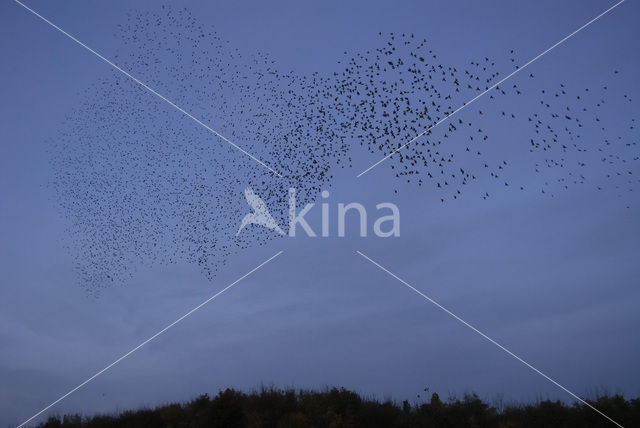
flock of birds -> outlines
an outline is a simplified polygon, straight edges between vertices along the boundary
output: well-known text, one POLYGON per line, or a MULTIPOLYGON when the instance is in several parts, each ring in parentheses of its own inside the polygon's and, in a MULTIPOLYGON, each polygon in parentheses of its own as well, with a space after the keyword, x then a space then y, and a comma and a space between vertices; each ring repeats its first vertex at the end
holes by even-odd
MULTIPOLYGON (((445 66, 426 41, 407 34, 379 34, 380 47, 345 57, 331 74, 281 72, 267 55, 243 55, 185 10, 164 7, 158 12, 131 13, 118 32, 125 53, 113 59, 124 69, 279 172, 278 177, 118 72, 109 72, 84 93, 84 102, 69 115, 59 136, 52 143, 51 155, 55 173, 54 185, 62 213, 68 221, 69 247, 77 259, 78 274, 88 293, 97 294, 112 283, 125 281, 138 265, 196 262, 210 278, 238 249, 263 244, 281 235, 263 227, 247 227, 238 235, 239 220, 248 213, 243 191, 249 187, 263 199, 278 224, 288 224, 288 188, 296 187, 299 207, 317 198, 321 191, 331 186, 335 168, 355 169, 352 158, 361 146, 379 158, 397 149, 502 78, 497 62, 484 57, 464 67, 445 66)), ((473 197, 488 199, 495 180, 507 187, 529 190, 529 183, 511 183, 509 152, 517 159, 527 159, 542 178, 536 191, 551 195, 574 184, 597 183, 598 189, 613 189, 621 195, 637 187, 639 154, 634 119, 623 119, 630 97, 611 93, 605 85, 597 89, 576 89, 565 83, 544 91, 534 84, 534 74, 522 73, 526 80, 513 78, 485 95, 496 103, 474 104, 434 128, 379 166, 393 172, 400 190, 406 183, 432 187, 421 195, 447 202, 472 192, 473 197), (496 130, 496 120, 507 135, 491 138, 487 129, 496 130), (611 113, 610 104, 615 105, 615 126, 604 126, 611 113), (509 149, 494 142, 509 137, 509 149), (623 135, 613 138, 612 129, 623 129, 623 135), (604 178, 587 177, 591 174, 602 174, 604 178)))
MULTIPOLYGON (((494 61, 486 57, 473 61, 466 67, 445 66, 424 40, 416 40, 413 34, 390 34, 382 36, 384 43, 382 47, 350 57, 343 71, 333 75, 339 79, 333 89, 346 101, 340 104, 339 113, 350 120, 349 141, 356 142, 375 155, 394 153, 389 162, 396 178, 421 186, 430 184, 438 189, 440 201, 459 198, 469 183, 486 178, 525 191, 525 184, 510 183, 507 171, 509 164, 506 153, 519 157, 526 151, 536 172, 545 176, 538 191, 552 195, 555 191, 586 182, 587 164, 601 163, 597 168, 608 179, 603 182, 597 177, 598 189, 613 185, 622 198, 624 192, 630 192, 640 181, 632 172, 638 169, 638 138, 634 118, 625 119, 632 99, 626 93, 610 103, 607 84, 596 90, 571 88, 563 83, 552 89, 540 89, 536 83, 509 80, 491 89, 503 77, 494 61), (451 114, 473 98, 488 90, 486 97, 491 101, 479 107, 471 105, 456 115, 451 114), (492 143, 488 130, 496 131, 504 133, 499 140, 508 141, 509 145, 492 143), (614 112, 616 128, 604 126, 604 117, 614 112), (611 137, 613 128, 621 131, 622 135, 611 137), (514 130, 518 132, 517 141, 512 141, 514 130)), ((509 61, 517 69, 513 49, 509 61)), ((490 196, 486 190, 478 193, 484 200, 490 196)), ((532 82, 535 77, 533 73, 523 73, 532 82)))

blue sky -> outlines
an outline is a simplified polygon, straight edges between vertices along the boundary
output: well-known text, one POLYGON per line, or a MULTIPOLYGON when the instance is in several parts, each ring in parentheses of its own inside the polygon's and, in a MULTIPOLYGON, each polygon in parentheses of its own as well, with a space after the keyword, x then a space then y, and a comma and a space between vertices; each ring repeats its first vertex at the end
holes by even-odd
MULTIPOLYGON (((391 169, 382 166, 357 179, 354 175, 381 157, 354 149, 352 169, 337 170, 330 184, 332 210, 338 202, 359 201, 369 208, 382 201, 396 202, 402 214, 401 238, 277 239, 236 252, 211 281, 189 263, 136 267, 130 279, 103 290, 98 298, 89 298, 77 280, 77 248, 68 248, 67 223, 52 188, 52 146, 75 107, 85 101, 99 80, 113 76, 109 66, 11 1, 0 4, 1 93, 0 222, 2 241, 0 263, 0 425, 14 426, 276 252, 285 250, 280 257, 55 407, 51 412, 102 412, 179 400, 228 387, 250 389, 263 383, 306 388, 339 385, 379 397, 416 400, 425 387, 444 395, 474 391, 487 400, 502 393, 509 400, 532 400, 539 397, 567 399, 567 395, 354 253, 359 249, 581 396, 604 389, 638 397, 640 339, 638 335, 640 201, 636 192, 598 192, 595 187, 603 171, 597 164, 589 169, 591 182, 550 196, 534 191, 505 190, 502 183, 482 182, 493 196, 486 202, 472 194, 443 205, 432 188, 398 184, 391 169)), ((428 39, 444 63, 461 64, 487 56, 501 60, 514 48, 519 62, 524 63, 610 6, 611 2, 398 2, 391 3, 353 2, 225 2, 217 4, 196 1, 179 3, 243 54, 269 53, 279 69, 302 75, 333 73, 346 52, 361 52, 376 46, 378 32, 411 32, 428 39)), ((535 82, 516 75, 513 83, 551 88, 560 81, 578 87, 611 86, 611 90, 638 98, 637 3, 627 2, 529 67, 535 82)), ((110 59, 127 51, 116 34, 132 6, 127 2, 30 2, 29 6, 110 59)), ((494 136, 490 150, 510 156, 509 178, 534 189, 542 179, 513 144, 529 138, 521 128, 496 121, 485 124, 494 136)), ((622 116, 637 117, 637 104, 613 104, 607 113, 614 127, 610 135, 637 140, 637 136, 622 130, 622 116)), ((158 12, 161 3, 138 2, 135 10, 158 12)), ((482 98, 476 108, 499 111, 503 106, 482 98)), ((508 108, 525 114, 529 104, 514 102, 508 108)), ((318 206, 309 219, 319 229, 318 206)), ((192 126, 174 115, 179 126, 192 126)), ((149 106, 162 102, 149 96, 149 106)), ((223 144, 212 137, 206 144, 223 144)))

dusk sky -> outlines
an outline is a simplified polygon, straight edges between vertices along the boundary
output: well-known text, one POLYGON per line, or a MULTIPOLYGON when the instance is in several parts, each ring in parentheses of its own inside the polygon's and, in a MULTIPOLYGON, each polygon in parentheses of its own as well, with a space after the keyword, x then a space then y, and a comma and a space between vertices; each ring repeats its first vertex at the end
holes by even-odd
MULTIPOLYGON (((241 246, 234 239, 244 213, 250 213, 243 191, 268 171, 146 90, 12 0, 0 3, 0 115, 0 237, 0 426, 16 426, 278 252, 283 253, 32 421, 40 422, 48 415, 74 412, 93 414, 185 400, 230 387, 247 390, 266 385, 300 388, 342 386, 370 396, 422 402, 425 388, 444 397, 473 391, 486 400, 531 401, 542 397, 572 402, 574 398, 358 254, 364 254, 582 398, 604 391, 640 397, 640 184, 639 115, 638 52, 640 6, 631 0, 623 3, 509 79, 503 86, 522 88, 523 96, 483 97, 454 116, 491 136, 476 167, 500 164, 500 180, 484 173, 457 197, 443 196, 431 181, 422 186, 397 177, 397 154, 360 177, 355 177, 388 152, 373 153, 348 139, 351 166, 332 165, 332 178, 307 184, 331 191, 324 201, 318 192, 306 196, 317 203, 306 219, 319 236, 322 201, 329 204, 330 237, 282 236, 254 225, 243 231, 241 246), (85 190, 124 177, 133 187, 139 176, 129 173, 127 153, 97 140, 75 137, 74 130, 97 123, 106 104, 135 118, 105 123, 104 133, 148 146, 155 138, 148 129, 172 129, 163 136, 177 152, 186 139, 219 154, 208 182, 212 192, 234 200, 234 205, 204 203, 185 218, 221 218, 226 228, 210 231, 216 243, 235 242, 226 256, 215 260, 215 273, 185 257, 168 262, 128 249, 127 272, 108 285, 91 283, 98 253, 113 244, 99 221, 87 226, 86 210, 74 217, 68 209, 90 203, 96 212, 117 203, 113 222, 127 222, 118 213, 151 209, 146 195, 137 200, 97 190, 84 200, 85 190), (574 97, 558 107, 562 114, 582 117, 580 145, 588 150, 562 153, 563 169, 541 168, 535 164, 560 157, 556 152, 529 153, 529 142, 535 135, 528 121, 544 88, 566 88, 574 97), (359 237, 356 218, 347 219, 347 237, 337 237, 338 203, 360 202, 368 212, 368 237, 359 237), (383 202, 395 203, 400 213, 400 236, 383 238, 373 234, 373 223, 383 213, 374 207, 383 202), (110 171, 95 158, 82 165, 66 163, 69 146, 109 151, 121 169, 110 171), (90 170, 105 180, 61 188, 56 177, 90 170), (595 118, 581 103, 591 96, 604 106, 595 118), (597 149, 605 139, 608 161, 605 166, 597 149), (515 115, 521 121, 500 119, 502 110, 515 115), (137 129, 138 111, 147 121, 137 129)), ((615 4, 604 0, 545 2, 370 2, 237 2, 173 1, 173 10, 185 9, 207 31, 214 31, 242 56, 269 55, 274 69, 296 76, 331 76, 344 70, 346 59, 379 47, 390 32, 427 40, 439 64, 463 69, 488 57, 504 77, 615 4)), ((161 2, 27 0, 24 4, 123 68, 157 40, 138 46, 126 26, 147 13, 167 16, 161 2)), ((287 141, 272 141, 268 149, 253 151, 252 129, 231 107, 184 96, 172 81, 173 69, 141 63, 129 72, 194 114, 277 169, 287 141)), ((253 111, 263 111, 257 90, 253 102, 235 95, 231 86, 224 99, 253 111)), ((182 172, 173 166, 147 177, 160 188, 182 172)), ((453 134, 445 142, 456 155, 467 144, 453 134)), ((294 126, 277 113, 263 129, 294 126)), ((287 207, 270 196, 267 204, 273 211, 286 212, 287 207)), ((434 138, 448 130, 445 122, 433 130, 434 138)), ((457 96, 463 103, 474 96, 470 91, 457 96)), ((561 132, 558 144, 574 144, 561 132)), ((135 239, 146 243, 156 236, 140 235, 135 239)), ((176 204, 159 199, 162 209, 176 204)), ((194 83, 216 76, 194 76, 194 83)))

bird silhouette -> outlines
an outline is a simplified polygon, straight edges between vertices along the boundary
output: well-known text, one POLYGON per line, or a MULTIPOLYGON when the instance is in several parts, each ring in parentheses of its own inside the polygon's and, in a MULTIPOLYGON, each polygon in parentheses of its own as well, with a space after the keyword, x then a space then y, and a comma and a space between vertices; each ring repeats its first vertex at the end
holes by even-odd
POLYGON ((256 195, 251 188, 245 188, 245 195, 247 203, 253 208, 254 212, 246 215, 243 219, 236 235, 237 236, 244 227, 250 224, 260 225, 269 229, 272 229, 283 235, 285 234, 280 227, 272 217, 266 205, 259 196, 256 195))

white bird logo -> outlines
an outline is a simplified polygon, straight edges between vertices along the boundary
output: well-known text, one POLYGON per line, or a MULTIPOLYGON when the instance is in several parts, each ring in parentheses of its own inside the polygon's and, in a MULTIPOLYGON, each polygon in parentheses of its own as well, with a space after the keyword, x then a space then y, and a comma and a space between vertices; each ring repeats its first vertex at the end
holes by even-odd
POLYGON ((263 226, 269 229, 272 229, 283 235, 285 234, 273 218, 264 202, 259 196, 255 194, 251 188, 247 187, 245 190, 245 197, 249 205, 253 208, 254 212, 246 215, 243 219, 236 235, 237 237, 241 230, 247 225, 254 224, 263 226))

